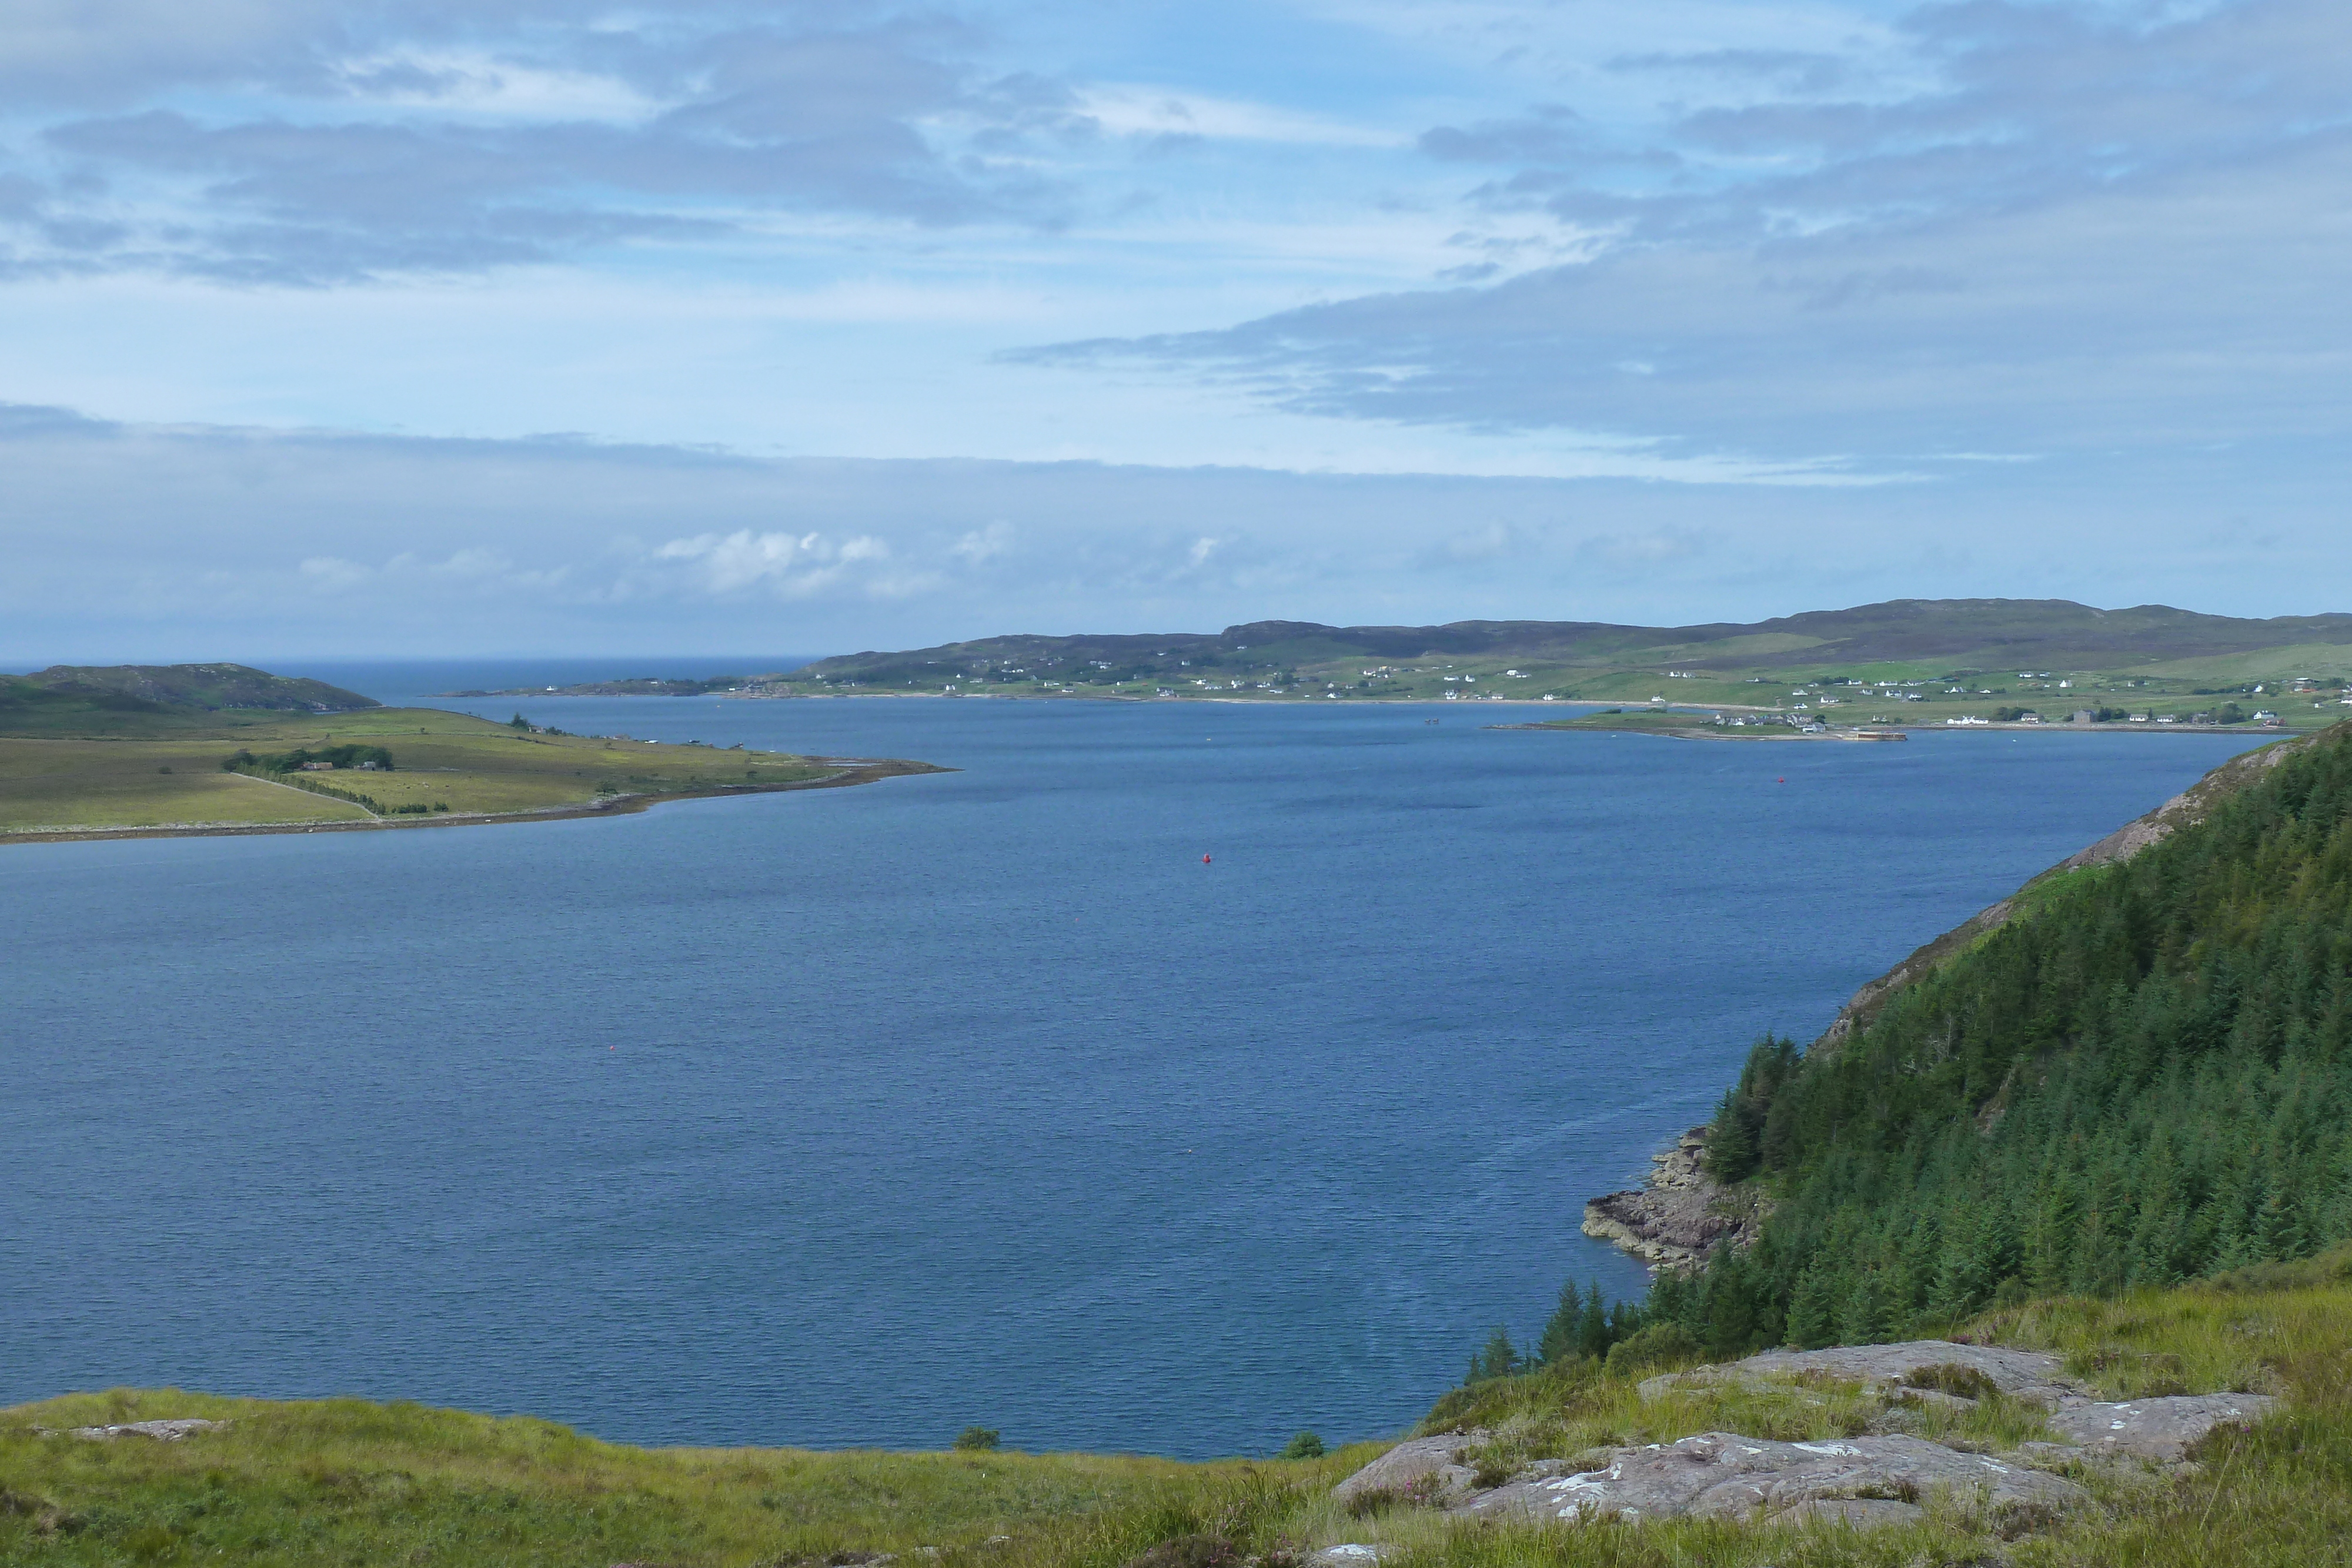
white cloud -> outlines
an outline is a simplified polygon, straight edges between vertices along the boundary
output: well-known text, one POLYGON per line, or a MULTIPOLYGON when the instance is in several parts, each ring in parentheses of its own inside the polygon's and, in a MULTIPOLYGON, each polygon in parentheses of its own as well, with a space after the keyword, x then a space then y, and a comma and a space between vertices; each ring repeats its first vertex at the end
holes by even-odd
POLYGON ((408 109, 468 119, 590 120, 622 125, 639 123, 676 104, 677 99, 657 98, 617 76, 515 61, 481 50, 396 47, 342 58, 332 68, 341 84, 356 100, 341 115, 329 109, 323 118, 341 118, 383 109, 408 109))
POLYGON ((372 574, 370 569, 350 560, 336 557, 314 557, 301 560, 298 569, 303 580, 321 589, 331 591, 352 588, 366 580, 372 574))
MULTIPOLYGON (((890 547, 879 538, 864 534, 836 541, 814 531, 799 535, 743 529, 726 535, 709 534, 671 540, 653 552, 654 560, 692 562, 698 570, 702 589, 722 596, 757 586, 769 587, 780 596, 796 598, 816 593, 841 581, 846 573, 889 559, 890 547)), ((877 578, 874 584, 883 592, 900 591, 898 584, 877 578)))
POLYGON ((1409 145, 1412 137, 1392 130, 1353 123, 1284 110, 1276 106, 1177 89, 1130 84, 1099 84, 1082 90, 1077 97, 1077 108, 1109 131, 1127 135, 1197 136, 1204 138, 1338 147, 1392 148, 1409 145))
POLYGON ((970 531, 961 536, 951 549, 950 553, 969 566, 976 567, 1006 552, 1010 548, 1013 537, 1013 528, 1002 520, 989 523, 985 528, 970 531))

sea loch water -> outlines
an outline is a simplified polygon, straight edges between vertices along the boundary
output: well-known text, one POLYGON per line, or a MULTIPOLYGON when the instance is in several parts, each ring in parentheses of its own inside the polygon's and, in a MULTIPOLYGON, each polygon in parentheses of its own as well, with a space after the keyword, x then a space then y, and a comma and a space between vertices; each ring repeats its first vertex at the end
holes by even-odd
MULTIPOLYGON (((1419 1416, 1495 1322, 1532 1333, 1565 1279, 1637 1292, 1640 1270, 1577 1231, 1583 1198, 1636 1177, 1662 1139, 1704 1117, 1750 1041, 1769 1029, 1810 1040, 1857 984, 2032 873, 2179 789, 2247 740, 2134 735, 1924 735, 1903 746, 1702 744, 1481 729, 1528 710, 859 700, 547 700, 525 710, 569 729, 933 760, 961 771, 851 789, 677 804, 634 817, 488 829, 16 847, 0 851, 6 1183, 0 1183, 0 1403, 122 1383, 289 1396, 347 1393, 539 1414, 627 1441, 935 1447, 982 1423, 1019 1447, 1264 1453, 1305 1427, 1335 1439, 1395 1431, 1419 1416)), ((386 674, 362 688, 394 700, 432 686, 386 674)))

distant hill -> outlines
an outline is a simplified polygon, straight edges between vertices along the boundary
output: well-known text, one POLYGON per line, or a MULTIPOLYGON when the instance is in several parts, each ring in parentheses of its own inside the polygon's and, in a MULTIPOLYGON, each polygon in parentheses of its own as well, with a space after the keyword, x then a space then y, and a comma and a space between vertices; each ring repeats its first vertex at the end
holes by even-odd
POLYGON ((89 702, 94 706, 121 710, 121 698, 156 707, 217 711, 225 709, 336 713, 379 707, 375 699, 313 679, 281 676, 232 663, 162 666, 54 666, 8 683, 89 702))
POLYGON ((1843 610, 1812 612, 1756 622, 1654 627, 1585 622, 1470 621, 1434 626, 1336 626, 1274 620, 1228 627, 1221 632, 1057 636, 1008 635, 902 652, 867 652, 821 660, 792 674, 790 681, 911 685, 938 680, 940 670, 980 664, 1066 668, 1105 664, 1120 672, 1166 675, 1203 665, 1310 666, 1351 659, 1521 661, 1556 666, 1643 667, 1697 661, 1722 671, 1932 662, 1976 671, 2015 665, 2105 668, 2245 653, 2297 644, 2352 644, 2352 613, 2244 620, 2154 605, 2106 611, 2067 601, 1979 600, 1895 601, 1843 610))
POLYGON ((286 713, 336 714, 380 707, 374 699, 315 680, 283 677, 238 664, 216 664, 166 666, 56 666, 25 676, 0 675, 0 733, 26 736, 96 735, 155 735, 268 721, 265 716, 286 713))

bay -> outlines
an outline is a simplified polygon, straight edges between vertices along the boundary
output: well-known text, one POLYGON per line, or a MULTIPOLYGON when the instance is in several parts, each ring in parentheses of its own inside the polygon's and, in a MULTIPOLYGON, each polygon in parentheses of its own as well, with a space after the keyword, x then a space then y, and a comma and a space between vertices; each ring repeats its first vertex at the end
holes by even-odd
MULTIPOLYGON (((1303 1427, 1337 1440, 1397 1431, 1418 1417, 1496 1323, 1531 1335, 1567 1280, 1638 1294, 1642 1270, 1577 1230, 1584 1198, 1636 1179, 1661 1142, 1705 1117, 1750 1042, 1769 1030, 1810 1039, 1864 978, 2260 737, 1925 734, 1902 746, 1704 744, 1482 728, 1532 709, 1063 702, 546 698, 523 710, 570 730, 930 760, 960 771, 848 789, 681 803, 620 819, 385 833, 14 846, 0 853, 6 1184, 0 1187, 0 1404, 125 1383, 289 1397, 345 1393, 541 1415, 621 1441, 938 1447, 978 1423, 1022 1448, 1266 1453, 1303 1427)), ((385 699, 538 678, 520 667, 305 667, 385 699)), ((506 718, 517 699, 442 703, 506 718)))

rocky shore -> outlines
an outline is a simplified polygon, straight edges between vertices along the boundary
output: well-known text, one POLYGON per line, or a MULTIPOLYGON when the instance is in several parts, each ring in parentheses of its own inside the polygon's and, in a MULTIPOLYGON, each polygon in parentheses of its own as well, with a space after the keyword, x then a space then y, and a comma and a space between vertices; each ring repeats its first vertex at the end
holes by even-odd
POLYGON ((1654 1156, 1653 1169, 1643 1186, 1605 1195, 1586 1203, 1581 1228, 1586 1235, 1611 1241, 1656 1268, 1696 1264, 1724 1240, 1739 1247, 1752 1243, 1764 1213, 1754 1196, 1727 1190, 1705 1173, 1703 1159, 1706 1129, 1702 1126, 1685 1132, 1674 1145, 1654 1156))

